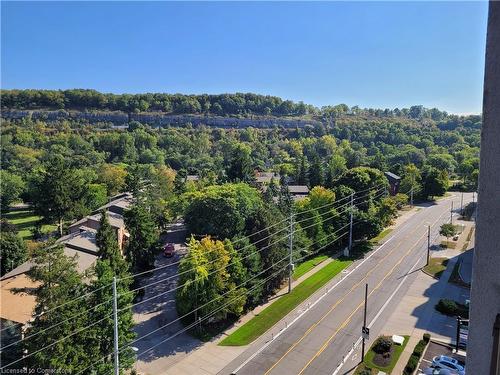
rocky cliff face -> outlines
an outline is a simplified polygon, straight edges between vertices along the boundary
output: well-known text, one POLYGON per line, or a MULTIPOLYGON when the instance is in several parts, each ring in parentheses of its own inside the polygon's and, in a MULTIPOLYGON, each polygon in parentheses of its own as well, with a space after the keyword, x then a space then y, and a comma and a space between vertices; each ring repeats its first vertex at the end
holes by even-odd
POLYGON ((321 123, 316 120, 308 120, 296 118, 255 117, 251 118, 222 117, 216 116, 190 115, 175 115, 160 113, 142 113, 108 112, 101 111, 97 112, 71 111, 60 110, 56 111, 46 110, 2 110, 1 117, 5 119, 20 119, 30 117, 35 120, 54 121, 58 121, 67 119, 72 120, 79 120, 90 123, 107 122, 116 125, 126 125, 131 121, 135 121, 153 126, 181 126, 189 123, 194 126, 203 125, 212 127, 231 128, 244 128, 248 127, 263 128, 280 127, 297 128, 301 128, 307 125, 315 125, 321 123))

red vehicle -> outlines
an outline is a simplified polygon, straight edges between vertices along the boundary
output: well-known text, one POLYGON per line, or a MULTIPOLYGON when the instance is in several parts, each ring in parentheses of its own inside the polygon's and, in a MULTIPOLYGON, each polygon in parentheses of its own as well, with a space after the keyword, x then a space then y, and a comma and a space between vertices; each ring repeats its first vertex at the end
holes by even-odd
POLYGON ((164 256, 167 257, 171 257, 175 255, 175 249, 174 244, 170 243, 166 243, 164 246, 163 251, 164 256))

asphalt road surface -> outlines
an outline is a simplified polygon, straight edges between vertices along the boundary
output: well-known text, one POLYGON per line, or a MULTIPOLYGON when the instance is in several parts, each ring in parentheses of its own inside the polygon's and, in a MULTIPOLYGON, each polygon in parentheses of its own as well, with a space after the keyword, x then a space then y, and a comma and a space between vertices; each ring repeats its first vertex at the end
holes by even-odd
MULTIPOLYGON (((342 366, 343 359, 355 343, 359 344, 363 319, 365 284, 368 283, 368 301, 367 324, 370 329, 370 339, 367 343, 367 348, 376 337, 410 285, 411 276, 425 265, 427 242, 427 226, 431 224, 431 241, 437 238, 440 225, 445 222, 449 222, 451 201, 454 201, 455 216, 459 210, 461 197, 458 192, 433 204, 423 205, 420 210, 399 226, 386 238, 384 244, 365 256, 365 259, 356 262, 348 268, 353 271, 306 313, 278 337, 267 343, 262 340, 257 340, 242 354, 221 371, 221 374, 255 375, 260 374, 321 374, 327 375, 347 373, 361 361, 356 353, 342 366)), ((472 200, 472 194, 464 194, 464 204, 472 200)))

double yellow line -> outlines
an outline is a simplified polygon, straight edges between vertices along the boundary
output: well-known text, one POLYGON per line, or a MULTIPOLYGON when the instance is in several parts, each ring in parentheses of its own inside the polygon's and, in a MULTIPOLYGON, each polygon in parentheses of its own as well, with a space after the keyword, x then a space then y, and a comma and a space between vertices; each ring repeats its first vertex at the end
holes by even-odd
MULTIPOLYGON (((398 246, 405 240, 403 239, 397 243, 392 250, 381 259, 379 261, 362 279, 351 287, 349 291, 328 310, 319 320, 312 324, 299 340, 296 341, 272 366, 266 371, 264 375, 268 375, 282 360, 306 338, 313 330, 316 327, 340 304, 346 299, 348 295, 360 285, 370 274, 374 272, 377 267, 389 256, 398 249, 398 246)), ((306 368, 323 352, 340 330, 348 324, 352 317, 359 309, 363 304, 362 302, 349 316, 335 332, 326 340, 322 346, 301 370, 298 375, 303 373, 306 368)), ((423 234, 415 243, 384 277, 378 284, 376 288, 370 292, 369 296, 377 289, 379 288, 382 283, 406 257, 426 234, 423 234)), ((433 225, 440 220, 443 214, 433 223, 433 225)), ((418 228, 410 232, 410 235, 416 232, 418 228)))

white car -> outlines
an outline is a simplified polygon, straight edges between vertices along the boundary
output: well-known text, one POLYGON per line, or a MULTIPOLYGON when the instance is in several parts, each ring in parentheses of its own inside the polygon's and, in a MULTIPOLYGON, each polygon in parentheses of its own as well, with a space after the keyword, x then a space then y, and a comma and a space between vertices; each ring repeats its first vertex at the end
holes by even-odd
POLYGON ((465 375, 465 367, 459 364, 459 362, 455 359, 447 356, 441 355, 442 356, 437 356, 433 358, 432 365, 435 368, 451 370, 451 371, 456 373, 459 375, 465 375))
POLYGON ((446 369, 432 368, 426 368, 422 374, 427 375, 453 375, 457 373, 451 371, 451 370, 446 369))

